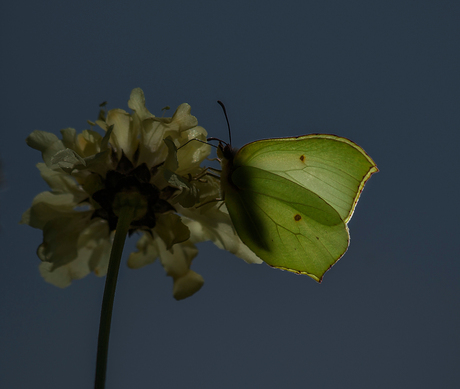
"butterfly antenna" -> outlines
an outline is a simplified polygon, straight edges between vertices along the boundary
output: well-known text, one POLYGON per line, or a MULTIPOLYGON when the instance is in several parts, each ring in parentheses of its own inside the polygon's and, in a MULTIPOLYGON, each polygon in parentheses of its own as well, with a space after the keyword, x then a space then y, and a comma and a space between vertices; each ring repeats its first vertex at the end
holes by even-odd
POLYGON ((189 143, 193 141, 197 141, 202 143, 207 144, 213 147, 217 147, 216 148, 218 147, 212 144, 208 143, 209 140, 215 140, 215 138, 209 138, 205 141, 202 140, 197 138, 195 138, 188 140, 188 141, 176 149, 178 150, 185 146, 189 143))
POLYGON ((232 144, 231 137, 231 131, 229 122, 228 117, 226 111, 226 109, 222 101, 218 100, 217 102, 222 108, 224 113, 228 128, 229 134, 229 142, 230 146, 232 144))

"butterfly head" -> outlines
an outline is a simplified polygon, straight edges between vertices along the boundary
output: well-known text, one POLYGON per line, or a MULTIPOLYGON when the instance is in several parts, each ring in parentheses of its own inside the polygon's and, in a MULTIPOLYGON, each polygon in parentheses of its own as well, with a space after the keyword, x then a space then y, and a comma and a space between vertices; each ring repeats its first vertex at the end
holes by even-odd
POLYGON ((230 144, 220 141, 217 150, 217 155, 219 159, 228 161, 232 161, 237 152, 237 149, 233 148, 230 144))

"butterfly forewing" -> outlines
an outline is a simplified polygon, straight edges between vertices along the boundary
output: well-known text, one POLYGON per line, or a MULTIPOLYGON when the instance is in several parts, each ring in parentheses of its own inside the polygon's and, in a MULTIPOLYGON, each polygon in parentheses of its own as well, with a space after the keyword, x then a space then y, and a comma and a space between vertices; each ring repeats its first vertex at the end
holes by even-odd
POLYGON ((259 168, 285 178, 296 183, 318 195, 334 208, 346 222, 350 219, 362 189, 367 180, 374 172, 378 171, 372 159, 358 146, 347 139, 331 135, 318 135, 314 134, 295 138, 284 138, 263 140, 247 144, 239 151, 234 161, 234 166, 250 166, 259 168))

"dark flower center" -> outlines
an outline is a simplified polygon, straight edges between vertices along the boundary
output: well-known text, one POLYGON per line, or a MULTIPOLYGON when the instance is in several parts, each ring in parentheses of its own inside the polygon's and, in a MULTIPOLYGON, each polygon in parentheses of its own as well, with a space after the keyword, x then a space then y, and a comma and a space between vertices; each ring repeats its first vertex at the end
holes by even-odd
POLYGON ((94 193, 91 197, 102 207, 95 210, 91 218, 99 217, 107 220, 110 231, 115 230, 118 220, 113 208, 114 199, 117 194, 123 192, 136 192, 143 196, 148 204, 147 211, 143 217, 137 220, 131 221, 130 234, 139 229, 148 231, 156 226, 156 214, 163 213, 170 211, 175 211, 174 207, 165 200, 160 197, 160 190, 154 185, 149 182, 152 175, 146 164, 144 163, 134 168, 131 162, 124 154, 117 165, 116 169, 107 172, 105 180, 103 180, 104 188, 94 193))

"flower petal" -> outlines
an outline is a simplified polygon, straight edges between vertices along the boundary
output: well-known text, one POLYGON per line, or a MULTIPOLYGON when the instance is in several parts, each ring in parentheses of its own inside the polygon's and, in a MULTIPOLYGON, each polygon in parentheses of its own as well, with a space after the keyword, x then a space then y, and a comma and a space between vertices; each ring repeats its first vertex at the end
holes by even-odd
POLYGON ((188 240, 190 236, 190 232, 186 225, 184 225, 180 216, 176 214, 170 213, 160 214, 157 216, 156 225, 154 230, 162 240, 165 245, 165 249, 168 250, 175 244, 184 242, 188 240))
POLYGON ((108 112, 106 120, 107 126, 114 126, 111 136, 110 142, 117 150, 117 154, 119 159, 121 158, 122 152, 131 160, 138 146, 138 128, 132 125, 132 120, 130 115, 125 111, 121 109, 113 109, 108 112))
POLYGON ((145 99, 144 94, 141 88, 136 88, 132 90, 128 104, 128 106, 135 112, 141 122, 148 118, 152 118, 155 116, 146 109, 145 104, 145 99))
POLYGON ((45 131, 35 130, 26 138, 26 142, 28 146, 37 150, 43 152, 56 142, 61 142, 56 135, 45 131))
POLYGON ((179 300, 190 296, 199 290, 204 282, 203 277, 190 269, 191 262, 198 252, 197 248, 188 240, 186 242, 175 244, 168 250, 166 244, 157 233, 153 232, 153 236, 146 233, 140 238, 137 244, 139 252, 131 253, 127 263, 130 268, 138 268, 153 262, 159 256, 162 264, 168 276, 170 276, 174 279, 173 294, 174 298, 179 300))
POLYGON ((219 210, 217 206, 212 209, 202 214, 193 213, 190 209, 182 208, 178 204, 177 208, 180 213, 187 217, 182 218, 183 223, 189 228, 191 236, 190 239, 194 244, 203 241, 210 240, 218 247, 234 254, 248 263, 254 263, 259 264, 264 262, 244 244, 238 236, 224 205, 219 210))
POLYGON ((73 208, 75 207, 74 196, 70 194, 54 194, 50 192, 42 192, 34 198, 32 206, 23 214, 20 224, 27 224, 35 228, 43 229, 46 224, 52 220, 76 213, 73 208))
POLYGON ((127 263, 129 267, 133 269, 137 269, 144 266, 154 262, 158 258, 159 254, 159 250, 153 237, 147 233, 144 233, 141 237, 136 244, 136 248, 140 251, 131 253, 128 259, 127 263))
POLYGON ((91 216, 91 212, 73 212, 63 216, 49 220, 43 227, 43 243, 39 246, 38 254, 41 260, 53 263, 53 270, 68 263, 76 259, 78 251, 78 240, 82 232, 87 226, 91 216))
POLYGON ((206 143, 207 133, 203 127, 196 126, 181 133, 179 140, 181 146, 177 151, 177 159, 179 163, 179 167, 175 172, 181 175, 186 175, 200 166, 200 165, 210 154, 211 150, 211 146, 206 143))
POLYGON ((164 250, 160 251, 160 260, 167 274, 172 277, 174 281, 173 292, 173 296, 178 300, 183 299, 190 296, 196 292, 202 287, 204 280, 200 275, 190 270, 190 266, 193 259, 197 254, 199 250, 189 241, 183 243, 174 245, 170 250, 164 250))
POLYGON ((181 300, 191 296, 199 290, 200 290, 204 283, 203 277, 197 273, 191 270, 189 270, 185 275, 181 277, 174 280, 173 291, 173 297, 177 300, 181 300))
POLYGON ((44 162, 49 166, 52 157, 59 151, 65 149, 65 147, 61 140, 60 140, 53 134, 43 131, 35 130, 27 137, 26 142, 29 146, 42 152, 42 157, 44 162))
POLYGON ((78 202, 85 198, 85 194, 81 187, 77 183, 73 177, 61 171, 57 171, 50 168, 43 163, 38 163, 37 166, 40 172, 41 176, 47 183, 50 187, 54 193, 72 193, 76 198, 75 202, 78 202))
MULTIPOLYGON (((50 261, 44 261, 39 267, 40 272, 44 279, 48 282, 59 287, 66 287, 70 284, 72 280, 83 278, 92 271, 98 276, 102 276, 106 274, 112 245, 112 239, 109 239, 109 233, 107 223, 99 219, 95 219, 79 233, 74 233, 74 236, 67 240, 60 240, 60 247, 54 245, 53 247, 56 251, 49 257, 50 261), (70 261, 63 263, 65 258, 70 256, 74 257, 70 261)), ((43 259, 47 254, 48 247, 44 243, 39 247, 38 254, 43 259)))
POLYGON ((171 120, 171 126, 177 126, 178 131, 181 132, 189 129, 198 125, 198 121, 195 116, 191 115, 191 106, 186 103, 182 103, 176 110, 171 120))

